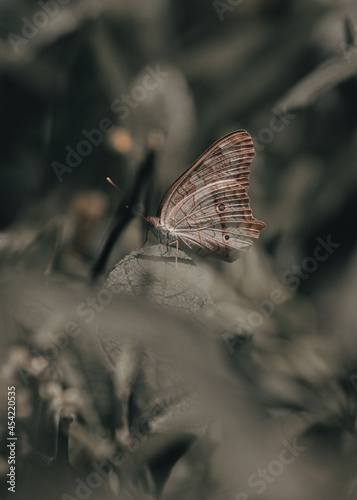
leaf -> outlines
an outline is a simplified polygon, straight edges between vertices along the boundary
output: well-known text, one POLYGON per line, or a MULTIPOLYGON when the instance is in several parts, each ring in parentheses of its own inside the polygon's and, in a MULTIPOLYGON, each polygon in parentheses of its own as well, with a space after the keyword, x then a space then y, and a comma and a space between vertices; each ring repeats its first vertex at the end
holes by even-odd
POLYGON ((110 274, 106 283, 110 290, 114 293, 137 296, 146 296, 158 304, 189 312, 197 312, 205 306, 212 304, 212 300, 206 290, 204 274, 184 252, 180 251, 176 252, 176 248, 167 248, 162 245, 156 245, 133 252, 119 263, 110 274), (177 254, 177 268, 175 263, 177 254))
POLYGON ((281 109, 288 110, 306 107, 310 105, 327 92, 346 80, 357 75, 357 46, 352 46, 344 49, 341 55, 332 58, 318 67, 318 68, 303 79, 289 91, 287 95, 277 102, 276 106, 281 109))

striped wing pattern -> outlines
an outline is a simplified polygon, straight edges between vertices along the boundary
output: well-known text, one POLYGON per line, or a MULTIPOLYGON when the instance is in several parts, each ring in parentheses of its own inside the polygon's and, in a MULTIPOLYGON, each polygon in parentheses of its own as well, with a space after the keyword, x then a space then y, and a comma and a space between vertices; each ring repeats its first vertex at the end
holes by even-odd
POLYGON ((242 251, 246 250, 259 235, 259 231, 265 227, 264 223, 257 220, 252 215, 247 192, 248 186, 249 166, 254 155, 253 141, 247 131, 239 130, 225 136, 212 145, 169 189, 162 201, 159 210, 158 216, 162 225, 174 231, 179 241, 179 246, 203 257, 214 257, 231 262, 237 259, 242 251))

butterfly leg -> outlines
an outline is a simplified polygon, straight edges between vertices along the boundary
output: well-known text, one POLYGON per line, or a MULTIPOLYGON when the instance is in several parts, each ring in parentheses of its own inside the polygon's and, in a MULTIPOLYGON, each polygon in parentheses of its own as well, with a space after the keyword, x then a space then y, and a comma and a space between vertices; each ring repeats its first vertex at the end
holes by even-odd
POLYGON ((162 256, 166 255, 169 251, 169 245, 166 245, 166 250, 162 255, 162 256))
MULTIPOLYGON (((171 245, 176 245, 176 253, 175 262, 175 266, 177 269, 178 257, 178 246, 179 242, 178 239, 174 241, 168 244, 171 245)), ((167 248, 167 252, 164 253, 167 253, 168 251, 168 246, 167 248)))
MULTIPOLYGON (((179 241, 178 239, 174 241, 169 243, 170 247, 172 245, 176 245, 176 251, 175 262, 175 266, 177 269, 178 257, 178 247, 179 241)), ((167 245, 167 251, 164 253, 167 253, 169 248, 167 245)))
POLYGON ((175 266, 177 269, 178 254, 178 238, 175 243, 174 241, 175 244, 176 242, 176 251, 175 262, 175 266))

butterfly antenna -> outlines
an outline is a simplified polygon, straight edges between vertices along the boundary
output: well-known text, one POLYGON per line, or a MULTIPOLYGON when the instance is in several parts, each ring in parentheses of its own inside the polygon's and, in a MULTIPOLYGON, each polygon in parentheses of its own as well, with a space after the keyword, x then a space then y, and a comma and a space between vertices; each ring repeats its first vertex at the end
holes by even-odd
MULTIPOLYGON (((137 206, 133 206, 132 208, 132 212, 136 215, 138 215, 145 218, 146 215, 143 208, 137 206)), ((123 193, 124 194, 126 193, 118 187, 111 179, 112 178, 106 177, 107 181, 117 189, 123 193)), ((131 208, 130 207, 128 204, 124 207, 127 209, 131 208)))
POLYGON ((124 194, 126 193, 121 189, 108 177, 107 176, 106 180, 117 189, 123 193, 124 194))

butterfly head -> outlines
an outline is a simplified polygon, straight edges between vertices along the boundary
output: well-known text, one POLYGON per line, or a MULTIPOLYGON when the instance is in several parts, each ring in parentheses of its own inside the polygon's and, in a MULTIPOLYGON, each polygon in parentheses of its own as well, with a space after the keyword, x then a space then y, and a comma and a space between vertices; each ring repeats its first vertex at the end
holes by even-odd
POLYGON ((168 227, 164 224, 161 223, 159 217, 154 217, 148 216, 144 218, 147 226, 161 243, 167 246, 171 244, 172 242, 177 240, 175 233, 172 228, 168 227))
POLYGON ((146 224, 149 229, 153 229, 153 228, 158 226, 159 222, 159 220, 157 217, 145 216, 144 219, 146 224))

